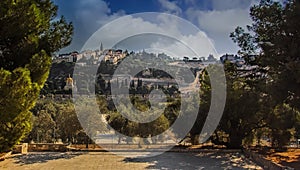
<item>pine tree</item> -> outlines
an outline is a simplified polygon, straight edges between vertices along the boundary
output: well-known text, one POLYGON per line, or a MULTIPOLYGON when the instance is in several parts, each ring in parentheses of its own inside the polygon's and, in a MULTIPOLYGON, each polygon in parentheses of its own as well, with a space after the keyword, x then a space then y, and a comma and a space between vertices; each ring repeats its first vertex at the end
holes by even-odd
POLYGON ((16 144, 22 140, 31 129, 31 114, 30 110, 34 106, 40 91, 44 84, 48 76, 51 63, 51 57, 52 53, 70 44, 73 31, 73 27, 71 23, 67 23, 63 17, 56 19, 57 12, 57 8, 51 0, 26 0, 18 1, 2 0, 0 3, 0 102, 0 152, 4 152, 9 150, 16 144))

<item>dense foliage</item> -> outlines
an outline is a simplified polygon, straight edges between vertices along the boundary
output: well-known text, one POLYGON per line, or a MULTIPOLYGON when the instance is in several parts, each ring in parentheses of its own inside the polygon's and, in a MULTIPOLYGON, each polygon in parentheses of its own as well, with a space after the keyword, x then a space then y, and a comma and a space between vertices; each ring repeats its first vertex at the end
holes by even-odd
MULTIPOLYGON (((79 121, 78 117, 84 116, 81 120, 82 121, 86 120, 89 117, 86 115, 78 115, 75 110, 74 106, 71 100, 63 100, 59 101, 59 100, 54 101, 53 99, 39 99, 35 106, 32 110, 33 114, 33 128, 25 141, 31 142, 46 143, 58 142, 60 141, 66 143, 91 143, 90 138, 86 135, 87 129, 83 129, 80 123, 85 123, 79 121)), ((82 101, 80 109, 81 108, 85 110, 92 110, 95 108, 90 107, 82 101)), ((93 120, 96 121, 96 118, 89 118, 89 124, 96 125, 102 124, 98 122, 93 123, 93 120)))
MULTIPOLYGON (((255 144, 261 144, 262 139, 268 142, 275 147, 284 147, 292 140, 299 138, 299 127, 300 121, 299 117, 300 95, 299 73, 300 63, 299 49, 300 45, 300 25, 298 21, 300 14, 300 2, 295 0, 289 0, 284 3, 267 0, 261 0, 259 4, 253 6, 250 11, 250 15, 253 21, 252 25, 247 26, 248 32, 241 27, 237 27, 230 36, 233 40, 240 47, 239 54, 245 59, 246 63, 241 69, 231 62, 224 63, 226 77, 227 93, 227 100, 222 119, 217 129, 211 139, 214 144, 222 144, 231 148, 239 148, 244 145, 255 144)), ((210 106, 211 88, 209 78, 205 69, 200 79, 201 87, 201 97, 199 115, 196 123, 190 133, 192 139, 200 133, 210 106)), ((196 143, 194 139, 192 142, 196 143)))
POLYGON ((49 0, 30 0, 16 1, 4 0, 0 2, 0 92, 0 152, 7 151, 13 147, 17 143, 31 130, 31 114, 30 110, 34 105, 45 82, 47 78, 51 64, 51 57, 52 53, 69 44, 71 40, 73 29, 72 25, 66 22, 64 18, 56 18, 57 12, 57 7, 49 0))
MULTIPOLYGON (((247 61, 248 66, 259 66, 251 75, 247 75, 243 77, 246 86, 239 86, 243 87, 236 93, 229 95, 229 99, 237 95, 239 103, 235 103, 237 106, 229 105, 232 109, 237 108, 246 108, 237 112, 230 111, 234 116, 238 115, 240 116, 244 114, 243 119, 239 119, 239 122, 243 122, 244 126, 253 130, 250 136, 257 134, 256 138, 260 138, 262 134, 270 138, 273 146, 281 147, 288 144, 292 136, 297 137, 295 130, 299 135, 300 83, 299 79, 300 57, 300 53, 299 49, 300 43, 300 33, 299 35, 300 25, 298 21, 300 14, 300 2, 295 0, 289 0, 282 3, 269 0, 261 0, 259 4, 254 6, 250 9, 250 13, 253 23, 247 27, 249 33, 240 27, 236 28, 235 32, 231 33, 232 39, 242 48, 239 52, 247 61), (247 123, 252 121, 252 126, 247 123), (255 59, 250 57, 256 55, 255 59)), ((243 133, 238 135, 239 138, 244 139, 248 133, 242 130, 243 133)), ((233 82, 235 83, 240 82, 241 76, 233 82)), ((232 88, 229 82, 228 89, 232 88)), ((234 89, 239 90, 238 85, 234 89)), ((225 116, 229 113, 225 110, 225 116)))

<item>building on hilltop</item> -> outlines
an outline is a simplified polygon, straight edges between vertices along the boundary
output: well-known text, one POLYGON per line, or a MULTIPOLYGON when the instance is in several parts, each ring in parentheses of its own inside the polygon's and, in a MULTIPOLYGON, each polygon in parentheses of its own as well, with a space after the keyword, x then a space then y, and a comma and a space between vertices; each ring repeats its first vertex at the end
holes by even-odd
POLYGON ((220 60, 223 64, 224 63, 227 61, 231 62, 229 63, 233 63, 235 64, 239 67, 240 67, 245 64, 245 60, 243 58, 236 55, 230 54, 226 54, 222 56, 221 55, 220 60))
POLYGON ((209 54, 208 58, 207 59, 208 61, 212 61, 213 62, 217 60, 212 54, 209 54))
POLYGON ((76 62, 77 60, 77 58, 78 52, 75 51, 70 53, 64 54, 60 54, 57 56, 53 58, 53 62, 59 63, 62 62, 76 62))

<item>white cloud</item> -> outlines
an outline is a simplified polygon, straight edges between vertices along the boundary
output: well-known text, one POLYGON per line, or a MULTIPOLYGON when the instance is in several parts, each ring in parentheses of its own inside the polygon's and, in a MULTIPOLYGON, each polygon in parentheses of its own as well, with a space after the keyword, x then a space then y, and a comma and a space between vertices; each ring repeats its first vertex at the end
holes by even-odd
MULTIPOLYGON (((193 7, 186 9, 181 9, 179 6, 179 1, 163 0, 158 0, 163 10, 168 13, 178 15, 185 16, 202 30, 204 31, 214 44, 219 53, 235 53, 239 48, 233 43, 229 37, 230 32, 234 31, 237 26, 244 26, 251 23, 249 15, 249 7, 254 3, 258 0, 245 1, 247 0, 215 0, 202 2, 211 4, 213 10, 207 10, 203 11, 196 8, 199 3, 195 0, 184 0, 185 4, 193 7)), ((80 50, 86 40, 98 29, 102 26, 120 17, 125 15, 125 11, 119 11, 113 14, 108 4, 103 0, 85 0, 78 3, 72 3, 70 7, 73 11, 71 20, 75 25, 75 34, 71 46, 63 50, 67 52, 73 50, 80 50)), ((116 23, 116 26, 107 31, 108 36, 98 38, 94 45, 100 46, 99 45, 102 40, 107 47, 116 38, 122 37, 119 33, 121 29, 123 36, 132 34, 134 31, 139 30, 157 31, 169 33, 178 37, 178 39, 186 41, 190 46, 197 46, 196 39, 201 39, 200 31, 192 31, 185 27, 185 23, 178 23, 178 20, 171 19, 165 14, 154 19, 157 23, 150 22, 137 17, 126 18, 123 23, 116 23)), ((176 45, 173 44, 168 47, 164 46, 171 51, 176 51, 176 45)), ((160 45, 158 43, 154 43, 153 48, 160 45)), ((183 52, 177 52, 182 55, 183 55, 183 52)))
POLYGON ((229 36, 231 32, 233 32, 238 25, 243 27, 251 24, 251 19, 249 15, 250 6, 257 2, 255 0, 251 1, 229 0, 221 0, 223 1, 216 0, 212 0, 214 10, 209 11, 205 11, 199 10, 195 8, 190 8, 185 11, 185 13, 189 19, 195 22, 199 28, 207 33, 210 38, 212 38, 215 45, 219 53, 236 53, 238 49, 237 45, 233 43, 229 36))
POLYGON ((76 17, 80 22, 84 24, 84 25, 87 29, 96 28, 96 29, 112 20, 124 15, 125 13, 123 10, 119 11, 115 13, 112 13, 111 10, 106 2, 102 0, 83 0, 85 1, 80 1, 80 2, 77 6, 77 10, 75 11, 76 17))
POLYGON ((105 47, 108 48, 115 46, 115 44, 125 40, 130 43, 134 43, 134 45, 126 44, 128 46, 134 46, 142 48, 141 51, 144 48, 148 49, 153 52, 158 51, 164 51, 173 57, 194 56, 203 56, 207 57, 209 54, 218 55, 209 39, 204 32, 201 31, 190 25, 183 19, 165 14, 149 13, 144 14, 139 14, 131 16, 125 16, 113 21, 99 30, 90 38, 83 49, 92 49, 97 48, 100 41, 104 43, 105 47), (135 35, 145 35, 134 41, 126 40, 135 35), (149 39, 148 34, 153 34, 158 36, 158 39, 149 39), (145 18, 150 18, 156 21, 155 22, 149 21, 145 18), (185 30, 181 29, 182 26, 188 28, 185 30))
POLYGON ((210 32, 217 33, 228 33, 231 31, 233 31, 236 26, 244 26, 250 23, 251 21, 249 15, 249 11, 247 10, 240 9, 236 9, 221 11, 200 11, 192 9, 187 10, 187 15, 194 20, 196 19, 198 23, 201 28, 210 32))
POLYGON ((160 0, 157 1, 161 4, 161 5, 164 11, 165 9, 166 11, 166 12, 177 15, 180 15, 182 13, 182 9, 177 5, 176 1, 160 0))
POLYGON ((212 44, 204 32, 199 32, 195 35, 187 35, 189 36, 180 35, 177 42, 169 43, 160 42, 156 42, 151 45, 151 49, 148 51, 159 52, 161 51, 173 57, 176 57, 181 58, 185 56, 192 57, 208 57, 209 54, 213 54, 214 56, 218 56, 218 55, 214 48, 212 44))
POLYGON ((121 16, 125 15, 125 11, 119 11, 115 13, 112 13, 111 10, 108 5, 104 0, 85 0, 83 1, 79 1, 78 3, 74 3, 70 4, 70 9, 72 9, 72 15, 70 19, 72 22, 73 20, 75 30, 73 40, 71 45, 61 51, 62 52, 67 52, 75 50, 80 50, 84 44, 85 41, 97 30, 102 26, 111 21, 121 16))
POLYGON ((238 9, 248 9, 250 5, 251 5, 253 0, 211 0, 212 6, 213 9, 217 11, 223 10, 238 9))

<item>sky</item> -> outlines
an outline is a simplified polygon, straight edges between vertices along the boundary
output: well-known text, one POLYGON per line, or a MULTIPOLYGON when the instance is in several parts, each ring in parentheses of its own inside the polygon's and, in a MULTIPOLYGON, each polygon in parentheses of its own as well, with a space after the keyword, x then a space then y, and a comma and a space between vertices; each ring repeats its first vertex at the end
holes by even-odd
MULTIPOLYGON (((127 28, 122 27, 117 30, 112 30, 110 36, 106 35, 98 37, 97 44, 103 41, 104 48, 109 48, 108 44, 106 39, 113 38, 113 31, 120 31, 124 34, 131 35, 142 30, 149 30, 154 32, 158 31, 179 37, 179 41, 183 41, 188 45, 197 49, 197 44, 209 41, 215 50, 211 50, 211 46, 204 46, 195 52, 208 50, 200 55, 206 55, 206 53, 212 53, 215 55, 221 55, 225 53, 236 53, 238 49, 237 45, 233 43, 229 36, 230 32, 233 32, 237 26, 245 26, 251 24, 251 20, 249 14, 250 7, 255 4, 258 0, 72 0, 53 0, 58 7, 58 16, 63 15, 68 21, 73 23, 75 29, 72 44, 66 48, 62 49, 59 53, 74 51, 74 50, 81 51, 85 44, 93 34, 107 24, 121 18, 123 20, 118 20, 118 24, 127 28), (145 12, 156 12, 174 15, 190 22, 200 30, 187 34, 185 28, 181 29, 183 22, 181 19, 168 19, 168 16, 158 16, 151 20, 159 20, 157 21, 147 21, 147 17, 138 18, 134 17, 136 13, 141 13, 145 12), (205 40, 199 42, 203 37, 205 40), (125 17, 129 15, 133 15, 130 17, 125 17)), ((163 48, 179 55, 193 55, 178 50, 177 45, 169 46, 164 45, 163 48)), ((152 48, 162 47, 158 42, 150 44, 152 48)))

